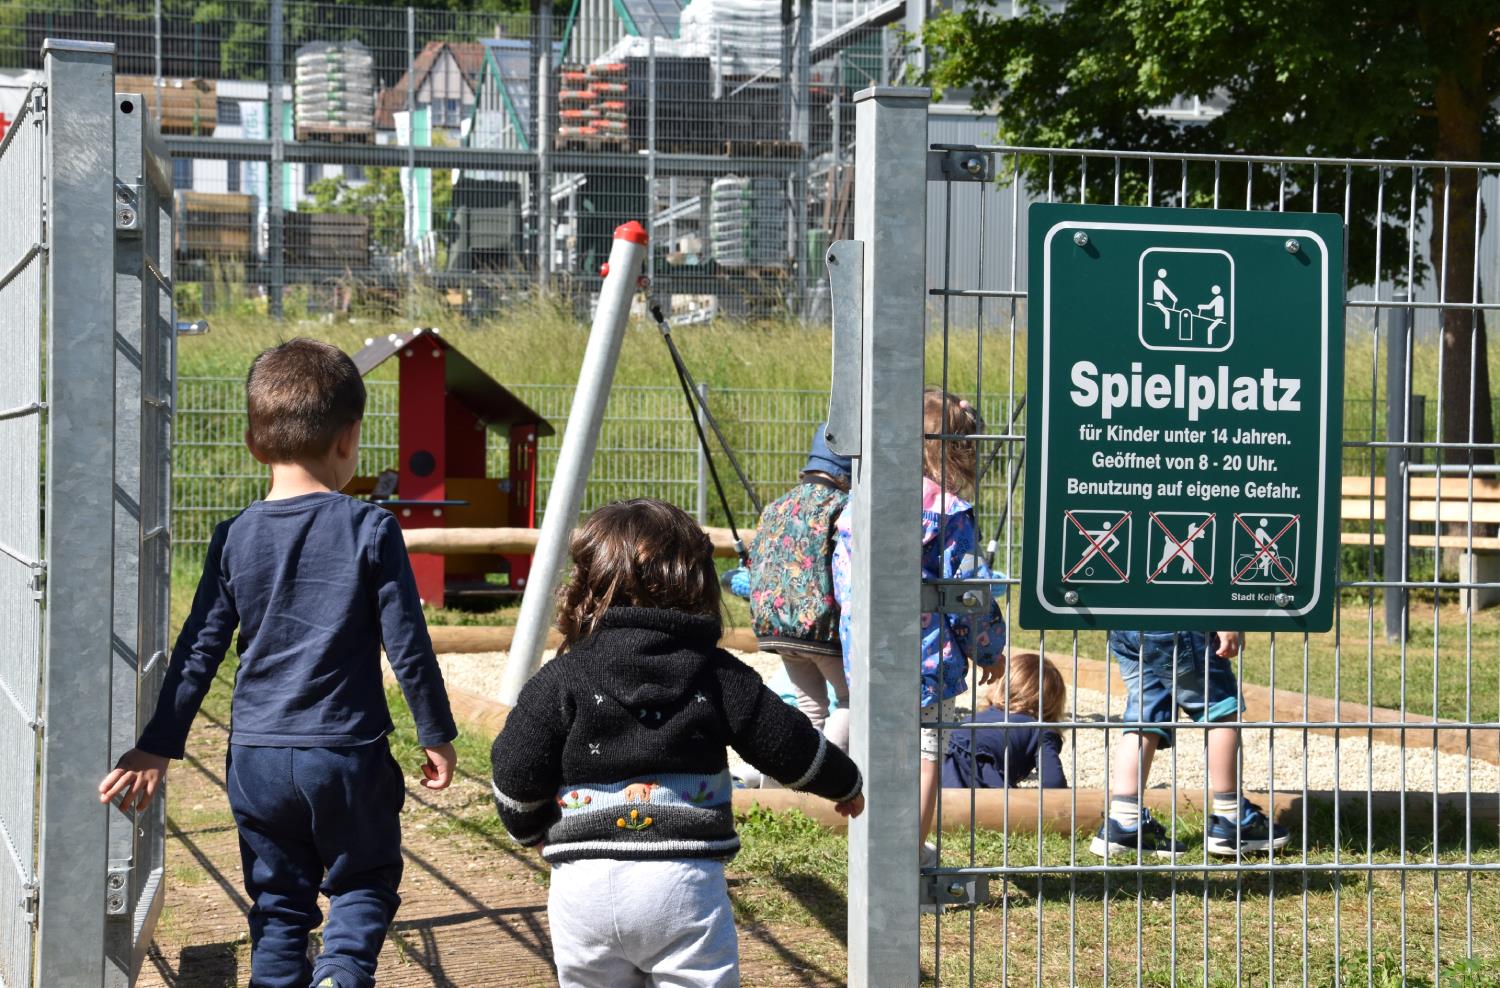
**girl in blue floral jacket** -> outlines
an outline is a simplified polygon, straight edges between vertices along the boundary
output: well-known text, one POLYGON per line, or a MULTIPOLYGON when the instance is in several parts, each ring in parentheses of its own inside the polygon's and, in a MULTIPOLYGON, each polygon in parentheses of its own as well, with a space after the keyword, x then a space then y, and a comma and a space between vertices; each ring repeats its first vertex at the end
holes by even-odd
MULTIPOLYGON (((977 479, 977 451, 972 441, 925 439, 923 443, 922 530, 922 579, 990 579, 991 572, 978 554, 975 511, 971 502, 977 479)), ((979 614, 945 614, 929 612, 922 614, 920 708, 923 725, 957 719, 954 698, 967 691, 966 680, 970 663, 980 669, 980 684, 988 684, 999 674, 1007 630, 998 607, 979 614)), ((941 389, 929 387, 924 393, 923 434, 972 435, 983 427, 978 414, 969 402, 941 389)), ((841 607, 840 636, 843 643, 846 674, 850 669, 852 576, 852 553, 859 550, 852 539, 852 512, 846 511, 840 517, 833 564, 835 594, 841 607)), ((924 840, 932 828, 941 776, 942 751, 937 729, 923 726, 921 733, 921 833, 924 840)), ((929 845, 923 857, 936 857, 929 845)))

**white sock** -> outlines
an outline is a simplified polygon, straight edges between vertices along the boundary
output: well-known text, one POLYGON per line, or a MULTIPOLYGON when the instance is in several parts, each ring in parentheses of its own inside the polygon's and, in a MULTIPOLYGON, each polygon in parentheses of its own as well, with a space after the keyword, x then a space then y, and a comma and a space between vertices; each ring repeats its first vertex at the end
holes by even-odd
POLYGON ((1236 792, 1227 793, 1213 793, 1211 813, 1233 821, 1238 819, 1240 815, 1240 800, 1236 792))
POLYGON ((1140 804, 1139 797, 1113 797, 1110 802, 1109 818, 1127 829, 1133 829, 1138 826, 1140 815, 1140 804))

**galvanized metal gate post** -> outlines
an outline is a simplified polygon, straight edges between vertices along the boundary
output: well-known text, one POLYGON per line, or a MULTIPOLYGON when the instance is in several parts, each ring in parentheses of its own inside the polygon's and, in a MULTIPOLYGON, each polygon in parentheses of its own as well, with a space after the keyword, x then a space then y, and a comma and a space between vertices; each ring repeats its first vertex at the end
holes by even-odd
MULTIPOLYGON (((170 164, 141 94, 115 95, 115 449, 115 561, 112 708, 112 759, 131 747, 152 712, 167 664, 171 553, 171 439, 176 339, 171 277, 172 203, 170 164)), ((147 811, 130 816, 110 812, 109 860, 105 894, 107 986, 128 986, 138 973, 164 899, 162 883, 166 800, 158 798, 147 811)))
POLYGON ((853 494, 854 580, 851 686, 851 753, 865 775, 866 813, 851 824, 849 846, 849 982, 861 986, 914 986, 918 975, 918 668, 920 605, 920 454, 925 310, 926 136, 929 90, 913 88, 870 88, 856 95, 857 143, 855 237, 864 243, 864 278, 860 386, 860 432, 853 494))
POLYGON ((170 170, 140 94, 114 94, 113 45, 49 40, 44 46, 45 82, 32 88, 0 151, 0 402, 0 453, 7 461, 0 490, 0 780, 0 986, 130 984, 138 971, 161 903, 164 805, 128 820, 98 802, 96 782, 149 715, 165 665, 170 582, 170 417, 175 377, 175 327, 170 279, 171 225, 170 170))
POLYGON ((46 374, 45 535, 46 587, 44 605, 43 732, 38 833, 39 922, 37 932, 37 972, 42 984, 82 986, 101 983, 103 974, 103 938, 108 809, 99 805, 95 784, 110 755, 110 723, 106 707, 89 717, 81 702, 108 703, 111 675, 113 505, 111 493, 115 408, 109 396, 116 352, 109 324, 114 309, 113 256, 114 230, 114 92, 112 44, 48 41, 44 44, 46 85, 46 374))

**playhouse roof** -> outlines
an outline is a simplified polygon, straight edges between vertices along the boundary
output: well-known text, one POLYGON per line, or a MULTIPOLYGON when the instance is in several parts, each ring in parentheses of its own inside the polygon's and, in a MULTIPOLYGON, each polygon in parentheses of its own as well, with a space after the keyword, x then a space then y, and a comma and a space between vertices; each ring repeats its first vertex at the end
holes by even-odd
POLYGON ((555 432, 546 419, 468 359, 452 342, 446 339, 435 329, 420 327, 406 333, 371 339, 352 358, 361 375, 365 375, 409 345, 419 340, 423 346, 439 346, 448 352, 445 367, 445 384, 447 392, 456 397, 488 427, 508 426, 514 424, 535 423, 538 436, 550 436, 555 432))

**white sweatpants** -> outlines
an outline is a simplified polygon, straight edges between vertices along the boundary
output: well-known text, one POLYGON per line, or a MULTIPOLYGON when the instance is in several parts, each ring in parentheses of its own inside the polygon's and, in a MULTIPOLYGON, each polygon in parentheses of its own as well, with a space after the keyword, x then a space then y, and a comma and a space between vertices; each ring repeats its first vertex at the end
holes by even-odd
POLYGON ((740 984, 737 936, 722 862, 707 860, 626 861, 600 858, 562 863, 552 867, 548 909, 554 956, 561 988, 736 988, 740 984))

